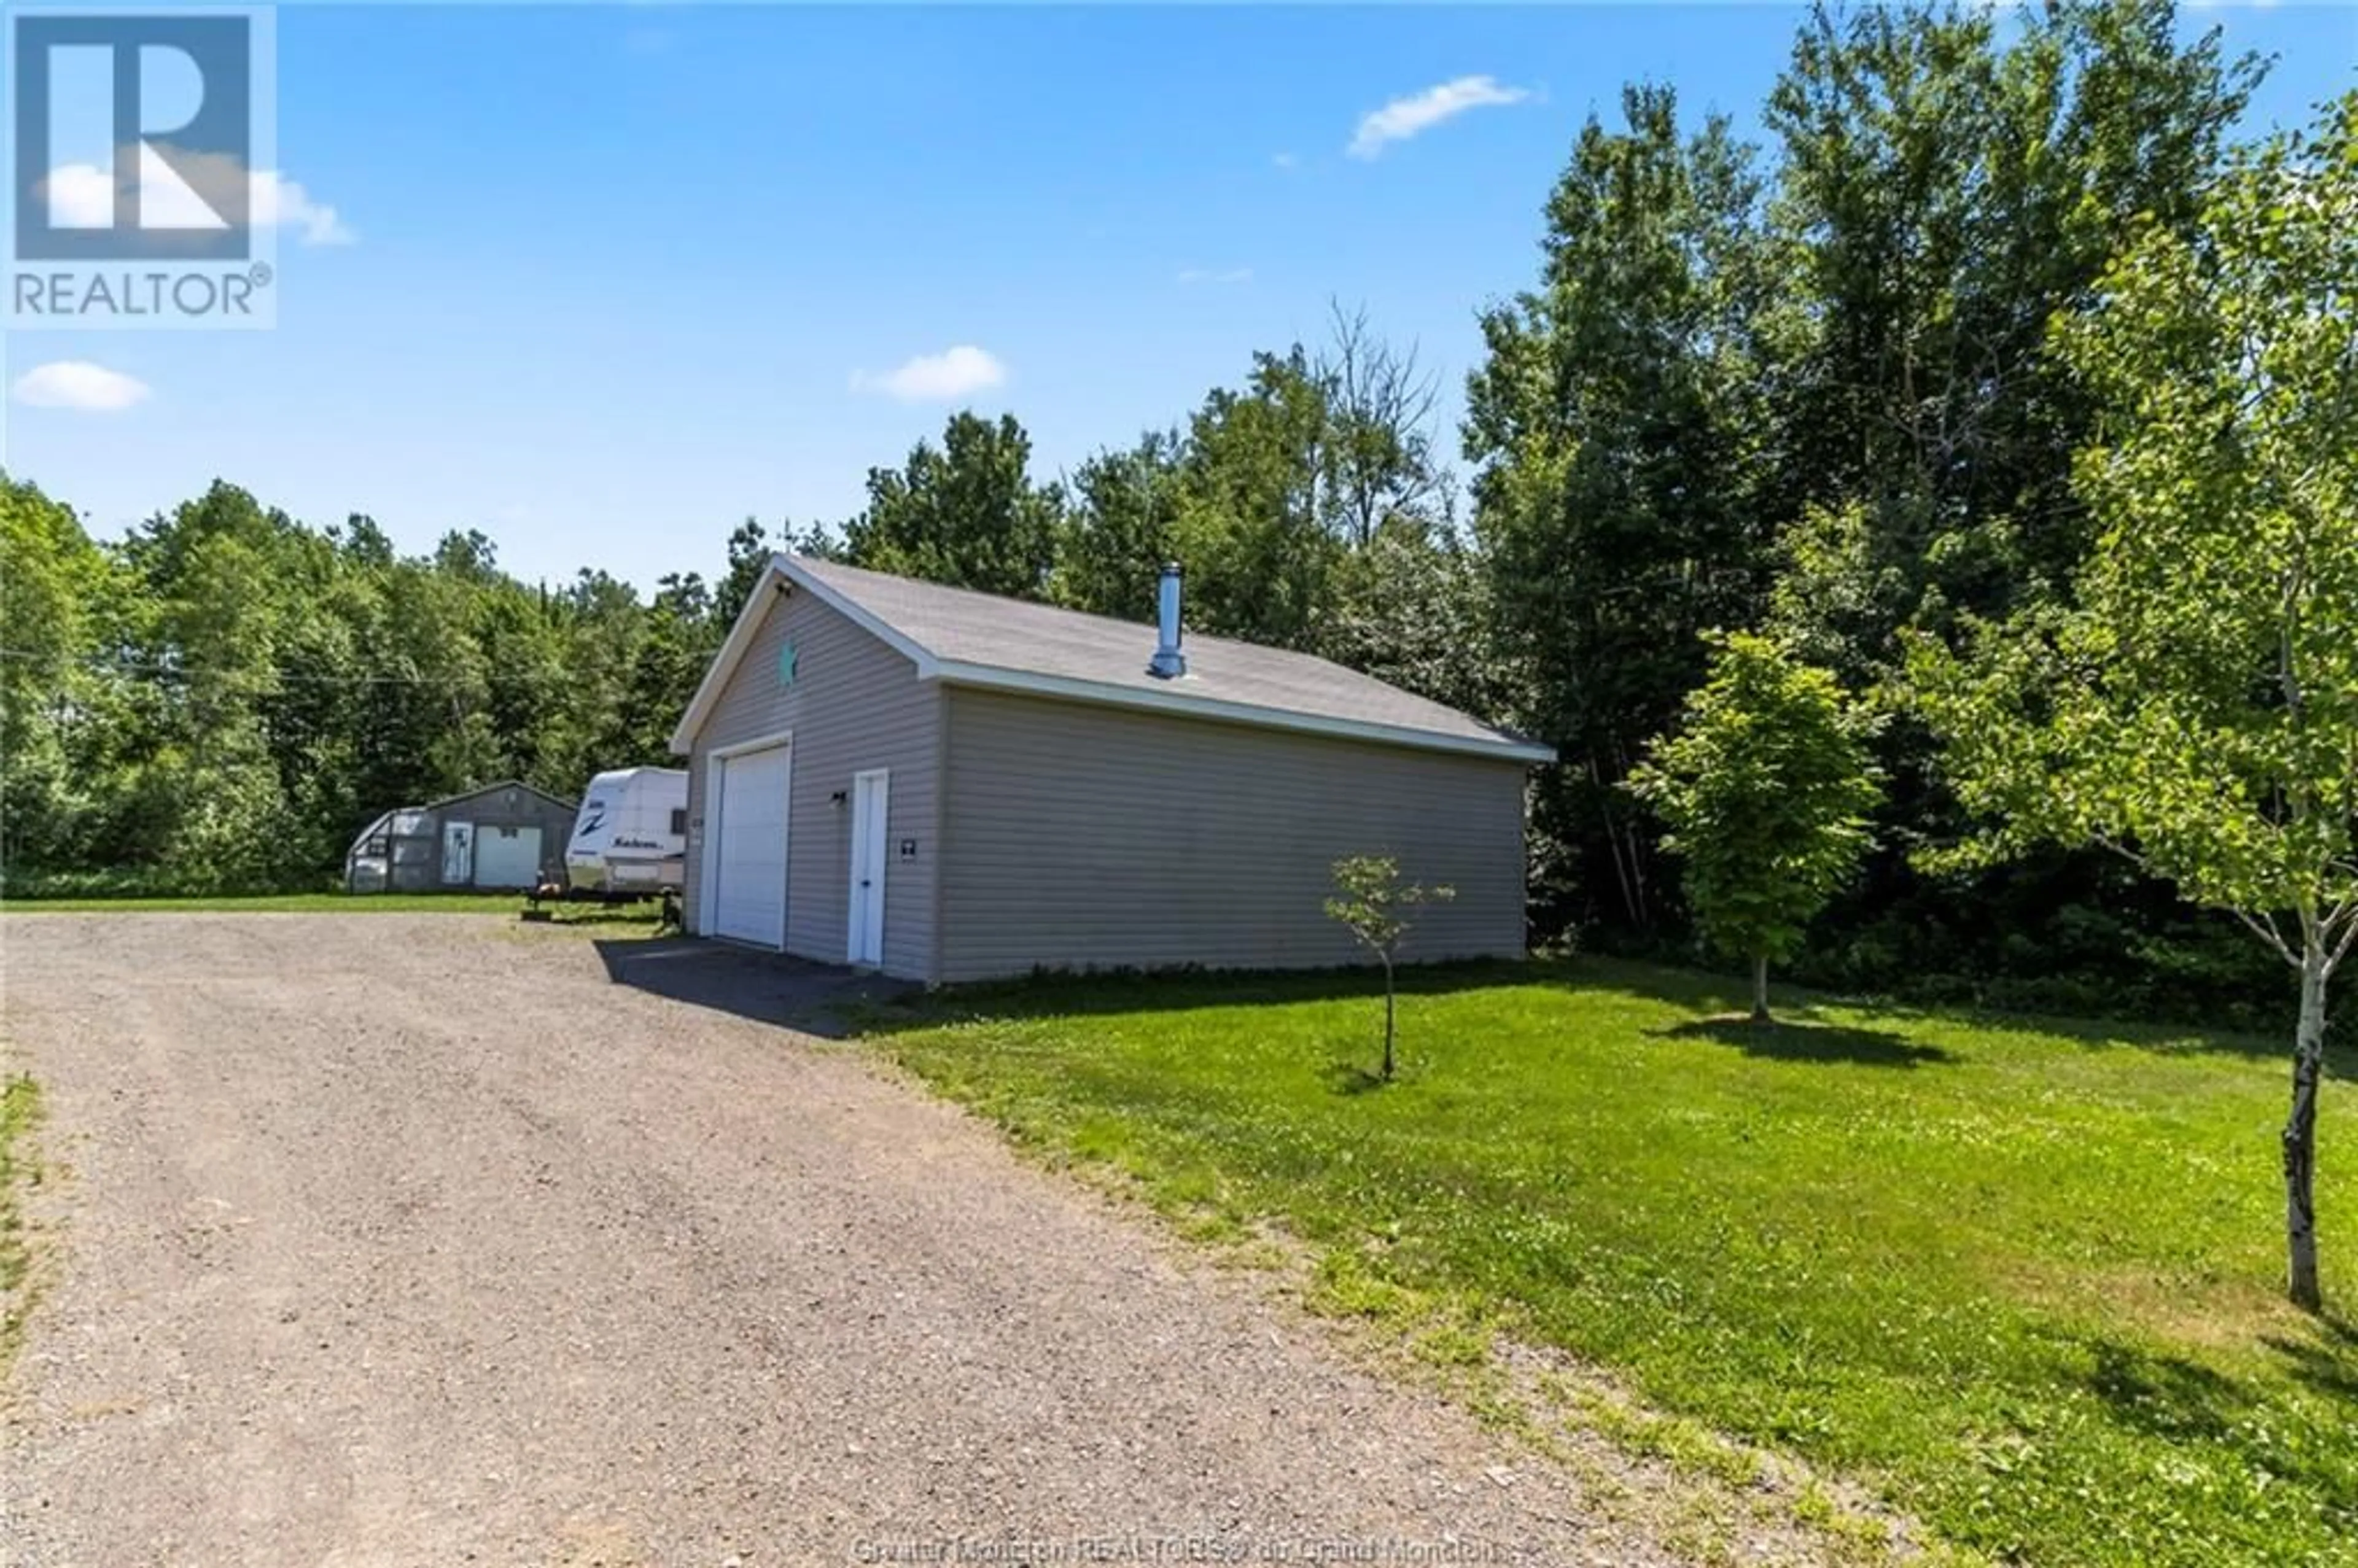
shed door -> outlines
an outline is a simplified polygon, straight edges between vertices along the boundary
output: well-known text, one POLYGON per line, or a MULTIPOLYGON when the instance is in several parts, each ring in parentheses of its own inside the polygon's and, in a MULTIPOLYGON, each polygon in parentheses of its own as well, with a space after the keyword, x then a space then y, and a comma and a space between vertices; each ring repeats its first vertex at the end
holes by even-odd
POLYGON ((464 886, 471 882, 473 876, 474 827, 471 822, 449 821, 444 826, 442 868, 441 881, 445 885, 464 886))
POLYGON ((474 881, 477 886, 504 889, 530 889, 537 883, 541 862, 541 829, 536 825, 513 827, 491 827, 479 832, 476 842, 474 881))
POLYGON ((786 888, 790 746, 781 745, 723 758, 717 761, 719 793, 714 857, 714 934, 781 950, 785 945, 786 888))
POLYGON ((887 838, 889 773, 883 769, 855 773, 853 785, 848 961, 853 965, 882 966, 882 958, 887 838))

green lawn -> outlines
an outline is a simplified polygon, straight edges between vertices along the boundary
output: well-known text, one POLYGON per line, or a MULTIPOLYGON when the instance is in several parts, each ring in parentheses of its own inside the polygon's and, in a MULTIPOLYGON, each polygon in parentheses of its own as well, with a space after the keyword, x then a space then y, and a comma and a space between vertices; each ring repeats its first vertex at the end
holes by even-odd
POLYGON ((35 1081, 28 1076, 13 1073, 0 1078, 0 1377, 6 1374, 20 1337, 27 1302, 28 1251, 20 1204, 22 1188, 38 1179, 28 1147, 29 1136, 38 1118, 39 1101, 35 1081))
MULTIPOLYGON (((521 892, 352 894, 330 892, 314 893, 184 897, 141 897, 17 899, 0 902, 0 914, 163 913, 211 912, 514 914, 525 906, 521 892)), ((654 905, 644 906, 652 920, 654 905)))
MULTIPOLYGON (((1612 1370, 1651 1405, 1869 1484, 1950 1542, 2002 1558, 2052 1563, 2358 1563, 2358 1332, 2347 1315, 2316 1323, 2282 1305, 2277 1133, 2288 1092, 2280 1042, 1825 1006, 1775 1032, 1712 1020, 1737 1004, 1733 989, 1685 973, 1585 960, 1422 973, 1403 1002, 1404 1079, 1371 1087, 1380 1009, 1372 979, 1317 976, 1055 981, 957 993, 873 1022, 870 1037, 917 1074, 1047 1151, 1128 1170, 1163 1205, 1236 1221, 1273 1217, 1316 1249, 1330 1302, 1379 1302, 1394 1286, 1475 1311, 1612 1370)), ((2358 1131, 2346 1056, 2325 1098, 2321 1214, 2330 1292, 2358 1302, 2358 1131)))

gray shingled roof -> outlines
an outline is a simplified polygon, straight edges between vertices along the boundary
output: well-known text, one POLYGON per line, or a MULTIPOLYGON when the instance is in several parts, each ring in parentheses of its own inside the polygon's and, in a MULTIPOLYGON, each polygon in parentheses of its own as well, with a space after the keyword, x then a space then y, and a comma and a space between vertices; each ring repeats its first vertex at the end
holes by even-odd
POLYGON ((920 581, 803 557, 779 557, 779 568, 857 608, 942 664, 1103 689, 1066 695, 1118 701, 1130 695, 1165 707, 1202 704, 1206 717, 1252 719, 1234 708, 1260 710, 1271 722, 1302 719, 1392 730, 1406 743, 1428 737, 1458 751, 1491 745, 1531 753, 1534 743, 1447 707, 1316 656, 1188 632, 1183 637, 1188 674, 1177 680, 1154 677, 1146 668, 1158 641, 1154 626, 920 581))

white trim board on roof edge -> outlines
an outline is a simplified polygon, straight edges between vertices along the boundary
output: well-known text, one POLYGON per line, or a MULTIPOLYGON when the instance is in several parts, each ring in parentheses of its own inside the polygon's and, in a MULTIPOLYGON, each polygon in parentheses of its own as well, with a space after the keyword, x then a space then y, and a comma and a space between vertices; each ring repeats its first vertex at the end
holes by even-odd
POLYGON ((1183 690, 1158 691, 973 663, 944 661, 892 625, 817 579, 798 569, 789 557, 773 556, 670 739, 673 752, 687 755, 722 691, 751 647, 775 588, 802 589, 914 663, 918 678, 963 686, 1416 749, 1534 763, 1554 762, 1555 751, 1541 744, 1503 738, 1491 741, 1206 697, 1183 690))
POLYGON ((917 665, 920 678, 929 677, 934 659, 925 650, 860 607, 793 568, 787 557, 774 554, 748 597, 728 635, 671 736, 669 745, 674 754, 687 756, 724 688, 748 652, 771 605, 773 589, 802 588, 917 665))

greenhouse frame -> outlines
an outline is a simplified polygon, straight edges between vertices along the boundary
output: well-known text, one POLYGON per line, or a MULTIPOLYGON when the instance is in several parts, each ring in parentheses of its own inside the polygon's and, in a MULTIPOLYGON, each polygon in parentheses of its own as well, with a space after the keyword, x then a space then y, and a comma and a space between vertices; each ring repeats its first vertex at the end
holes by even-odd
POLYGON ((577 805, 511 779, 421 806, 399 806, 380 815, 354 838, 346 857, 345 886, 352 893, 489 891, 529 891, 545 882, 563 881, 565 850, 577 814, 577 805))

